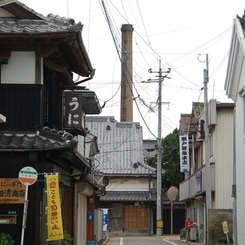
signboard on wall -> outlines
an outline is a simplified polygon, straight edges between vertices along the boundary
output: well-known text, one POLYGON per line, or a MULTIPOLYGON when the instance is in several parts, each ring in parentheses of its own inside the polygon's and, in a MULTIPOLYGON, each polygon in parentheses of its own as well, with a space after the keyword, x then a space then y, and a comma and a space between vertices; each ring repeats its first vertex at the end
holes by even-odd
POLYGON ((64 128, 81 128, 82 124, 82 94, 77 92, 70 92, 70 91, 64 93, 64 99, 65 101, 64 106, 65 104, 64 111, 64 128))
POLYGON ((189 172, 189 135, 190 134, 186 133, 182 135, 181 134, 179 138, 180 150, 180 172, 189 172))
POLYGON ((23 204, 25 200, 25 188, 26 188, 24 184, 22 184, 18 178, 0 178, 0 204, 23 204))

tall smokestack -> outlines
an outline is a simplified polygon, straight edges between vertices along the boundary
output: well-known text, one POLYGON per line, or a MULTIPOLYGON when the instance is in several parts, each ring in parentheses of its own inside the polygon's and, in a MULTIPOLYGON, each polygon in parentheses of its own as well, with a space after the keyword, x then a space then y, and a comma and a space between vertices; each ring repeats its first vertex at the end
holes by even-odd
POLYGON ((132 97, 133 99, 132 80, 132 38, 133 28, 131 24, 124 24, 121 29, 122 35, 122 51, 121 58, 122 56, 121 65, 121 122, 133 122, 133 102, 132 97))

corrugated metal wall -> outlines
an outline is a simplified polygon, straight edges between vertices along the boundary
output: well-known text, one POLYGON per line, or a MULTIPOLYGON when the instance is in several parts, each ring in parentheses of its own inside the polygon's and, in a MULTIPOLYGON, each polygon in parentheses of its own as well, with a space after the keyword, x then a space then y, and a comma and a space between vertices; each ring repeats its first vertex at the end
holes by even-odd
POLYGON ((233 110, 229 109, 224 109, 217 111, 218 115, 217 117, 218 121, 214 131, 215 137, 214 147, 215 161, 215 184, 216 188, 215 195, 215 208, 222 208, 227 209, 232 208, 232 203, 231 192, 232 188, 233 156, 233 118, 232 114, 233 110))
POLYGON ((1 124, 1 128, 12 129, 16 129, 29 130, 39 126, 43 125, 42 97, 43 91, 43 85, 16 85, 11 84, 11 85, 2 84, 0 87, 0 106, 1 112, 7 119, 5 124, 1 124))

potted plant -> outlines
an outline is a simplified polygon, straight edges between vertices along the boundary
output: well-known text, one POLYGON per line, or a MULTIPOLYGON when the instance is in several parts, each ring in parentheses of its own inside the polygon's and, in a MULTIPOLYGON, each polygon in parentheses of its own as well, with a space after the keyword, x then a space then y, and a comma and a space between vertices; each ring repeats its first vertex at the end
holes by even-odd
POLYGON ((5 233, 1 233, 0 236, 0 245, 14 245, 15 242, 14 241, 10 235, 5 233))

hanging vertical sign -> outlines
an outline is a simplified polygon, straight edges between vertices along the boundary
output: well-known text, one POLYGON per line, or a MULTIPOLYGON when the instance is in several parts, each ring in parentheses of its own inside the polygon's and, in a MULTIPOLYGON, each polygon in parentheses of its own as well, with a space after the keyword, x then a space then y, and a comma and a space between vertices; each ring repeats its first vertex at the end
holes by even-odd
POLYGON ((63 233, 62 217, 61 212, 61 206, 60 197, 59 184, 58 175, 56 174, 52 174, 50 175, 46 175, 46 179, 47 197, 47 220, 48 240, 52 241, 53 240, 60 240, 64 238, 63 233))
POLYGON ((64 114, 64 127, 67 128, 80 128, 82 125, 82 116, 81 118, 82 112, 82 94, 77 92, 65 92, 65 96, 64 97, 65 101, 64 114))
POLYGON ((179 139, 180 147, 180 172, 189 172, 189 135, 190 134, 186 133, 182 135, 181 134, 179 139))

